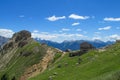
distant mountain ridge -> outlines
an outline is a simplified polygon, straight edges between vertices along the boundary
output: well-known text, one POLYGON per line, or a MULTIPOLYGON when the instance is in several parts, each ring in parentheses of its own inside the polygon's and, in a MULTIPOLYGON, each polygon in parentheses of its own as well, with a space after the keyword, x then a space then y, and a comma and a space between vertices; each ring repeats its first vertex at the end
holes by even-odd
POLYGON ((9 39, 2 36, 0 36, 0 46, 7 42, 9 39))
POLYGON ((114 43, 114 41, 109 41, 105 42, 100 40, 96 40, 92 41, 88 40, 82 40, 68 41, 64 41, 60 43, 55 42, 48 40, 35 39, 37 42, 44 43, 48 45, 49 46, 50 46, 60 49, 64 51, 67 49, 76 50, 80 49, 80 44, 83 42, 87 42, 93 45, 94 47, 99 48, 104 47, 108 45, 110 45, 114 43))
MULTIPOLYGON (((48 44, 46 45, 50 46, 63 50, 63 51, 67 49, 76 50, 78 50, 80 48, 80 44, 83 42, 88 42, 94 46, 94 47, 99 48, 104 47, 108 45, 110 45, 116 42, 112 41, 109 41, 105 42, 100 40, 96 40, 92 41, 88 40, 81 40, 67 41, 67 40, 60 43, 51 41, 49 40, 43 40, 35 38, 36 41, 38 42, 48 44)), ((0 46, 7 42, 9 39, 4 37, 0 36, 0 46)))

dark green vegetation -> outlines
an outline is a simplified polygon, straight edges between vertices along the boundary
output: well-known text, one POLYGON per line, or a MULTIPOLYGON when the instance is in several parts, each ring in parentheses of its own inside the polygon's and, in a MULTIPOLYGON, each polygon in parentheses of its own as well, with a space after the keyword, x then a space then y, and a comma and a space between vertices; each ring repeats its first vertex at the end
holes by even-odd
POLYGON ((28 80, 120 80, 120 43, 115 43, 117 44, 113 44, 113 45, 106 48, 105 51, 103 50, 96 51, 98 50, 92 50, 87 53, 82 55, 82 56, 69 57, 68 58, 69 54, 67 54, 62 58, 54 64, 52 65, 45 71, 41 74, 37 75, 37 76, 30 79, 28 80))

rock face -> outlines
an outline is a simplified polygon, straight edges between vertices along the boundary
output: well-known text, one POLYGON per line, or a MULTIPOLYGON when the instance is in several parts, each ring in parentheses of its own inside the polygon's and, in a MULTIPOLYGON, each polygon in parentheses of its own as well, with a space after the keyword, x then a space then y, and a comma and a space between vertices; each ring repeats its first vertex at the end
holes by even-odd
POLYGON ((12 38, 16 40, 14 41, 17 42, 21 40, 28 40, 26 39, 31 38, 31 33, 29 31, 23 30, 19 32, 14 34, 12 38))
POLYGON ((120 40, 116 40, 117 43, 120 43, 120 40))
POLYGON ((90 44, 88 42, 84 42, 80 44, 80 51, 85 52, 89 51, 90 50, 96 48, 94 47, 90 44))
POLYGON ((95 47, 94 47, 90 44, 88 42, 84 42, 80 44, 80 51, 75 52, 71 52, 69 53, 69 57, 79 56, 89 51, 90 50, 95 49, 95 47))
MULTIPOLYGON (((0 59, 0 65, 1 63, 0 68, 4 67, 9 61, 10 61, 14 54, 17 49, 22 47, 26 45, 26 43, 27 45, 29 41, 32 40, 31 37, 31 33, 29 31, 23 30, 19 32, 14 34, 12 38, 1 47, 0 52, 0 57, 3 57, 1 58, 0 59), (4 64, 2 66, 2 64, 4 60, 4 64)), ((26 53, 25 56, 29 54, 27 53, 26 53)))
POLYGON ((26 45, 29 39, 31 39, 31 33, 29 31, 23 30, 19 32, 14 34, 12 38, 4 45, 3 46, 3 50, 8 50, 6 49, 17 47, 22 47, 26 45))

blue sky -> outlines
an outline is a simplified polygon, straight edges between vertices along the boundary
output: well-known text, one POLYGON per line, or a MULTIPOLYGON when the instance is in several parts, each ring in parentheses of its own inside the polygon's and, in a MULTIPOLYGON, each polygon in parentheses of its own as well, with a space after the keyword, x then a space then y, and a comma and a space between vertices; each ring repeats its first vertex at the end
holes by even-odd
POLYGON ((7 37, 11 37, 13 33, 17 32, 21 30, 27 30, 31 32, 33 38, 38 38, 50 40, 60 42, 66 40, 79 40, 83 39, 86 40, 90 40, 99 39, 105 41, 109 40, 113 40, 120 39, 120 4, 120 0, 0 0, 0 35, 3 36, 7 37))

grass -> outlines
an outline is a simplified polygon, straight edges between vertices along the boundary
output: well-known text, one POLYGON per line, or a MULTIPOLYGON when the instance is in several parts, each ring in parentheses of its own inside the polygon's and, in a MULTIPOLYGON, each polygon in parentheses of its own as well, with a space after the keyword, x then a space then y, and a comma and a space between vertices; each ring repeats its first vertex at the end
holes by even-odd
POLYGON ((28 44, 21 48, 18 48, 18 49, 13 57, 9 63, 10 64, 7 64, 6 68, 1 72, 0 70, 0 77, 5 74, 7 74, 9 79, 7 80, 11 80, 14 76, 18 79, 24 72, 26 69, 34 64, 39 63, 39 62, 45 54, 47 49, 47 47, 44 47, 39 44, 39 43, 33 41, 29 44, 28 44), (23 52, 27 51, 25 52, 29 51, 33 53, 32 54, 26 57, 24 56, 20 56, 20 52, 22 51, 23 52), (36 51, 33 49, 38 48, 39 51, 36 51))
POLYGON ((119 66, 120 62, 120 43, 116 43, 118 44, 114 44, 114 45, 109 47, 106 51, 102 52, 100 52, 93 50, 89 52, 88 53, 81 56, 72 57, 68 57, 69 55, 70 54, 66 54, 62 59, 58 61, 47 69, 46 71, 41 74, 38 75, 34 77, 29 79, 30 80, 49 80, 49 78, 52 78, 52 80, 120 80, 120 64, 119 66), (82 61, 79 65, 78 63, 78 60, 79 58, 83 60, 82 61), (61 67, 58 67, 59 66, 61 67))
POLYGON ((56 53, 52 62, 53 63, 63 55, 60 53, 57 54, 56 53))

